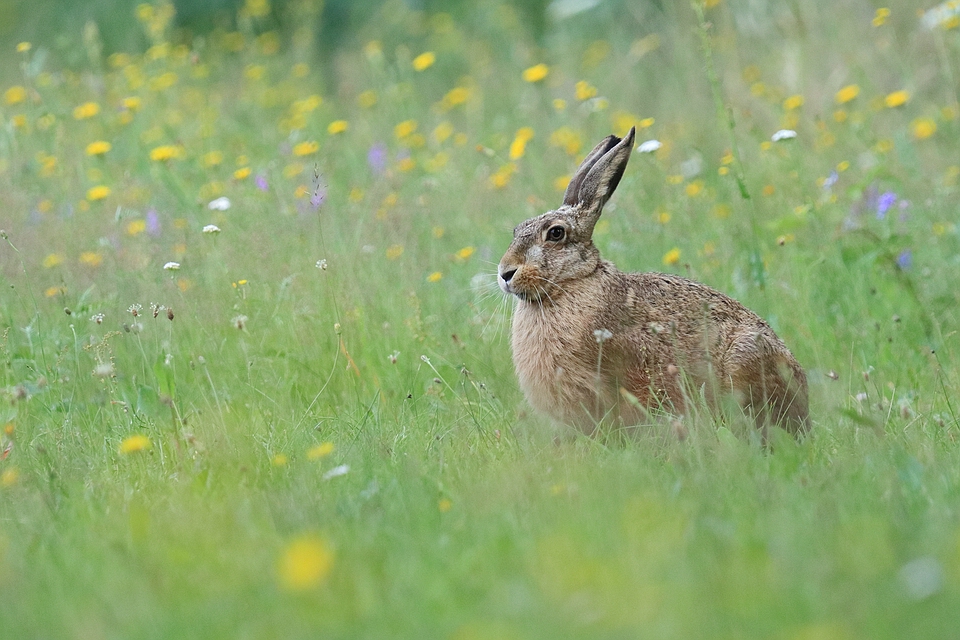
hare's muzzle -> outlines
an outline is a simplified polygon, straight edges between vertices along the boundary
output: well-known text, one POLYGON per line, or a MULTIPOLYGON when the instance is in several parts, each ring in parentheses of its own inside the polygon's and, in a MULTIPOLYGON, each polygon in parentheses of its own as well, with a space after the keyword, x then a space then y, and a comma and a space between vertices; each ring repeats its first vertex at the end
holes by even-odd
POLYGON ((498 276, 498 282, 501 289, 505 292, 503 293, 512 294, 516 293, 512 290, 511 281, 518 270, 512 267, 504 267, 500 269, 498 276))

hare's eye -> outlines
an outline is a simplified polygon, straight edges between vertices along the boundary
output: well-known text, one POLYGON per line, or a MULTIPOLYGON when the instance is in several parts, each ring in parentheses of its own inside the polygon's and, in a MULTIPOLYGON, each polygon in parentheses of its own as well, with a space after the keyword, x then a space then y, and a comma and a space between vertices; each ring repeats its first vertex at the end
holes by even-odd
POLYGON ((548 229, 546 236, 548 241, 559 241, 563 239, 565 235, 565 231, 564 227, 558 225, 552 227, 548 229))

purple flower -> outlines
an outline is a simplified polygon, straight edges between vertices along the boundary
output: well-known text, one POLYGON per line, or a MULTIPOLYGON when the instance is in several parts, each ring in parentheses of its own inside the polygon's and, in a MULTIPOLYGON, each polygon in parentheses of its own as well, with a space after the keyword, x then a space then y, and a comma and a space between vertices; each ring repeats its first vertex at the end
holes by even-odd
POLYGON ((381 174, 385 171, 387 159, 387 150, 384 144, 378 142, 371 146, 368 152, 367 159, 368 164, 375 174, 381 174))
POLYGON ((269 188, 268 182, 266 176, 262 173, 258 173, 255 179, 255 184, 258 189, 262 191, 267 191, 269 188))
POLYGON ((912 252, 908 249, 900 253, 896 260, 897 265, 901 270, 905 270, 909 269, 912 265, 912 252))
POLYGON ((154 208, 150 208, 146 214, 146 230, 149 235, 153 237, 158 237, 161 233, 161 227, 158 214, 154 208))
POLYGON ((880 195, 877 204, 876 213, 877 219, 883 219, 888 211, 896 201, 897 197, 895 193, 888 191, 880 195))
POLYGON ((326 199, 327 191, 323 185, 318 185, 311 196, 310 203, 313 209, 315 210, 322 206, 326 199))

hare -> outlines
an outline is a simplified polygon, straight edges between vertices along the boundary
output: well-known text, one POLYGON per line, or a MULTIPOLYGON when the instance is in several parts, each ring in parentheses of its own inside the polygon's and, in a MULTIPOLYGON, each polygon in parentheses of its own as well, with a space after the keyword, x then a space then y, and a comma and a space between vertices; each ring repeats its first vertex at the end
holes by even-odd
POLYGON ((659 273, 624 273, 601 257, 591 237, 603 207, 621 180, 633 148, 635 132, 633 128, 623 139, 610 134, 588 154, 567 186, 561 206, 516 226, 512 242, 497 267, 500 289, 516 297, 512 329, 513 359, 521 388, 531 406, 555 420, 593 435, 601 421, 612 420, 625 426, 643 423, 650 409, 683 415, 692 399, 702 394, 711 408, 718 410, 724 397, 732 396, 753 419, 766 440, 768 424, 776 424, 798 437, 808 431, 808 391, 804 370, 766 321, 730 297, 703 284, 678 276, 659 273))

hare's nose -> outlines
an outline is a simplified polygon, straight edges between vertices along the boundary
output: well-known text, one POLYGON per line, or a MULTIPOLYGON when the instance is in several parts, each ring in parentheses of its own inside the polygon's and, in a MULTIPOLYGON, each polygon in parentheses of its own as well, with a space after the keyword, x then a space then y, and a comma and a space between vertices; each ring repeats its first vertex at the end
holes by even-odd
POLYGON ((509 282, 516 273, 517 269, 511 269, 501 273, 500 276, 505 282, 509 282))

